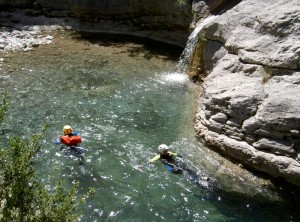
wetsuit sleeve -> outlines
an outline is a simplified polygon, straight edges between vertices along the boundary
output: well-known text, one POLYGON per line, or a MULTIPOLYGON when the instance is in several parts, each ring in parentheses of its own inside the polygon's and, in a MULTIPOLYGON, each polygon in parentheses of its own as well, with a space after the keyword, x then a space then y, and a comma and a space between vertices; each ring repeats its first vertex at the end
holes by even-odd
POLYGON ((74 131, 73 130, 72 135, 79 136, 80 136, 80 133, 76 132, 78 131, 74 131))
POLYGON ((168 151, 168 154, 173 157, 176 157, 177 155, 177 153, 174 153, 170 151, 168 151))
POLYGON ((155 157, 151 158, 149 162, 152 163, 153 163, 158 160, 160 159, 160 154, 156 155, 155 157))

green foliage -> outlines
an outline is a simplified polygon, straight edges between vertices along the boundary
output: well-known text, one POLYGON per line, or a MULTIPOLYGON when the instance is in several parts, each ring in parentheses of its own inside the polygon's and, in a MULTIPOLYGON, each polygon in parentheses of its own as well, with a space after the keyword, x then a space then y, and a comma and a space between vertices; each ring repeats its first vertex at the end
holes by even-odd
POLYGON ((3 97, 3 101, 0 107, 0 122, 1 124, 5 115, 6 110, 7 111, 9 104, 7 98, 8 96, 6 92, 5 95, 3 97))
POLYGON ((188 0, 176 0, 176 3, 181 6, 186 4, 188 0))
MULTIPOLYGON (((0 221, 6 222, 9 221, 31 222, 47 221, 51 222, 62 221, 66 222, 77 221, 80 216, 76 209, 80 201, 76 197, 79 184, 76 182, 72 189, 66 192, 63 188, 63 181, 58 181, 51 191, 46 189, 44 185, 37 178, 34 167, 38 158, 35 157, 41 148, 39 142, 43 137, 47 128, 46 125, 43 129, 41 134, 35 134, 27 139, 22 139, 18 137, 14 137, 10 138, 7 147, 0 148, 0 221)), ((8 107, 7 96, 6 94, 0 107, 0 113, 3 119, 4 114, 8 107)), ((87 195, 82 198, 81 202, 89 196, 93 191, 91 190, 87 195)))

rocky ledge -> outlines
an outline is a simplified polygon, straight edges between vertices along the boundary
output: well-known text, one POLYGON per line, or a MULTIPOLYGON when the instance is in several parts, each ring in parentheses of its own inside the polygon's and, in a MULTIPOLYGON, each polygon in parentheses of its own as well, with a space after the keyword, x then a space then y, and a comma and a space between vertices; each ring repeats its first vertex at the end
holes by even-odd
POLYGON ((192 59, 190 74, 194 76, 201 76, 203 84, 199 100, 199 107, 196 119, 195 128, 198 136, 215 149, 231 157, 248 166, 276 177, 280 177, 296 185, 300 185, 300 60, 300 43, 299 39, 300 31, 300 4, 298 0, 286 1, 282 0, 274 1, 266 0, 262 1, 250 0, 245 0, 240 3, 220 16, 216 16, 214 20, 204 27, 199 35, 199 39, 192 59))

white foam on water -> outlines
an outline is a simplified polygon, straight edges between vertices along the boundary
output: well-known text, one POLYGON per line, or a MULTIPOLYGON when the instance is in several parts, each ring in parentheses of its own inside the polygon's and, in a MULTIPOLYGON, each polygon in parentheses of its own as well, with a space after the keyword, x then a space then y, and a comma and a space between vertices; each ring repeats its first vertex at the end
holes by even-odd
POLYGON ((176 72, 172 72, 174 73, 165 73, 161 76, 160 80, 162 81, 159 81, 166 84, 169 83, 186 83, 188 80, 188 76, 184 73, 176 72))

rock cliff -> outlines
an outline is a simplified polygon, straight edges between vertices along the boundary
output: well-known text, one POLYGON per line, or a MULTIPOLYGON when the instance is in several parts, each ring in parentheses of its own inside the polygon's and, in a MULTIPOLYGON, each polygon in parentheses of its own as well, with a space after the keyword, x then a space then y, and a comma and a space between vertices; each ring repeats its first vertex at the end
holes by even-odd
MULTIPOLYGON (((18 7, 25 8, 27 15, 43 17, 42 16, 57 18, 65 18, 62 23, 69 25, 74 29, 86 31, 98 31, 111 32, 143 36, 178 45, 184 47, 189 33, 189 27, 193 18, 191 12, 191 0, 187 0, 184 4, 180 4, 175 0, 121 0, 104 0, 100 1, 84 0, 12 0, 0 0, 0 6, 2 9, 11 7, 15 8, 18 7)), ((45 21, 45 19, 38 19, 41 21, 45 21)), ((21 17, 16 19, 23 20, 21 17)), ((16 16, 15 12, 12 16, 16 16)))
POLYGON ((192 77, 199 77, 203 80, 203 84, 199 99, 199 107, 196 119, 195 128, 198 136, 215 149, 233 158, 246 165, 269 174, 275 177, 280 177, 296 185, 300 185, 300 69, 300 42, 299 38, 300 32, 300 2, 296 0, 287 1, 283 0, 274 1, 270 0, 243 0, 233 8, 218 16, 202 29, 198 36, 198 41, 191 61, 189 73, 192 77))

